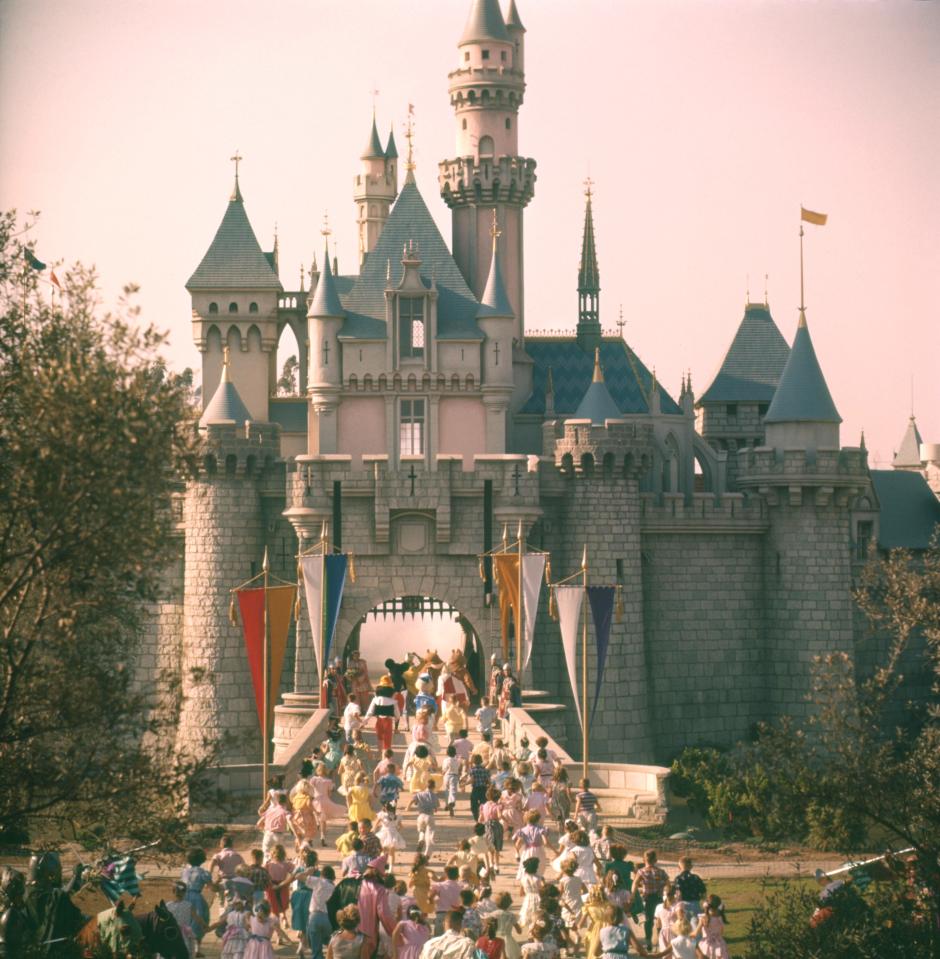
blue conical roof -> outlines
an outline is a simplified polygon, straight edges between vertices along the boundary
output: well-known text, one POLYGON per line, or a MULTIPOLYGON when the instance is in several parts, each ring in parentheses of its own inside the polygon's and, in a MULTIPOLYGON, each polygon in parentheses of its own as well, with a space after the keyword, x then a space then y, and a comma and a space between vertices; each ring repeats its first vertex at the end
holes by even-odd
POLYGON ((799 325, 786 363, 772 401, 765 417, 765 423, 821 422, 838 423, 842 421, 834 404, 815 352, 805 319, 805 315, 801 314, 799 325))
POLYGON ((226 289, 259 290, 263 289, 282 290, 282 285, 266 256, 262 251, 247 216, 237 180, 235 188, 214 238, 202 260, 186 284, 186 289, 192 291, 226 289))
POLYGON ((395 141, 393 129, 390 129, 389 136, 385 150, 385 156, 389 159, 398 158, 398 153, 395 141))
POLYGON ((367 159, 384 158, 385 155, 377 129, 375 117, 373 114, 372 125, 370 135, 366 145, 361 155, 361 159, 367 159))
POLYGON ((212 398, 200 418, 199 425, 203 427, 213 424, 233 422, 242 426, 246 420, 252 420, 251 415, 241 398, 234 384, 229 379, 227 358, 223 364, 222 375, 218 386, 212 398))
POLYGON ((314 317, 344 317, 344 311, 336 287, 331 268, 328 247, 324 254, 324 265, 320 275, 312 302, 308 310, 308 315, 314 317))
POLYGON ((462 36, 459 44, 491 40, 506 42, 511 42, 499 4, 498 0, 473 0, 473 4, 462 36))
POLYGON ((490 269, 485 289, 481 298, 481 304, 477 313, 477 317, 514 317, 514 312, 507 296, 501 273, 497 249, 494 243, 490 269))
POLYGON ((622 414, 607 388, 600 363, 600 350, 596 347, 593 378, 576 411, 574 418, 579 419, 590 419, 593 424, 601 425, 608 419, 615 419, 620 418, 622 414))

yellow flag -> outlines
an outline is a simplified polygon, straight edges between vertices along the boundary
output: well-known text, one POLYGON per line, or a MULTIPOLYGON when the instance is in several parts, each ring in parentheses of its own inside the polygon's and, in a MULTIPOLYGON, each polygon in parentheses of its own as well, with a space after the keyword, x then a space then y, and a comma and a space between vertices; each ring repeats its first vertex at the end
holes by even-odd
POLYGON ((808 210, 801 206, 801 220, 812 224, 821 226, 826 225, 828 215, 808 210))
POLYGON ((500 611, 502 642, 502 652, 504 659, 509 659, 509 630, 510 612, 516 625, 517 635, 520 628, 520 615, 518 579, 519 573, 519 557, 517 553, 500 553, 493 557, 496 568, 500 611))

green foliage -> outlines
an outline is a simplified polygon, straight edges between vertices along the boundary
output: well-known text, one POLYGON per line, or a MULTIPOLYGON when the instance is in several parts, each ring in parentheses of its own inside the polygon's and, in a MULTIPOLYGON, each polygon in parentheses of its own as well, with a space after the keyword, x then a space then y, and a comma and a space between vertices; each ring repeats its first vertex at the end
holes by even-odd
POLYGON ((135 674, 135 657, 150 604, 159 599, 162 572, 178 550, 172 496, 192 460, 194 435, 189 382, 168 372, 159 352, 165 338, 152 327, 142 326, 129 286, 116 314, 101 311, 94 273, 80 266, 60 272, 65 292, 52 300, 25 256, 30 225, 19 226, 13 213, 0 214, 0 829, 47 831, 106 842, 110 837, 133 835, 148 838, 182 830, 187 783, 200 767, 173 751, 178 691, 170 684, 142 685, 135 674))
POLYGON ((899 881, 873 884, 862 894, 849 885, 826 901, 829 911, 819 914, 819 890, 805 885, 789 885, 768 893, 762 905, 751 916, 746 959, 934 959, 939 944, 922 891, 899 881))

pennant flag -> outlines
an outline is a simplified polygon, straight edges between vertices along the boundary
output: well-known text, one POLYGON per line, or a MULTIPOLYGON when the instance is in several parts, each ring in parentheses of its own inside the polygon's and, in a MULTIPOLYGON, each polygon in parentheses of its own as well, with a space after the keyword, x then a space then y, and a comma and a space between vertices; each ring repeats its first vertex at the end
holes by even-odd
POLYGON ((509 632, 510 610, 517 629, 519 628, 520 620, 518 579, 519 571, 519 557, 517 553, 501 553, 493 556, 496 572, 496 580, 498 587, 498 592, 502 641, 502 654, 504 659, 509 660, 509 632))
POLYGON ((558 610, 560 628, 567 669, 579 722, 583 725, 583 720, 578 689, 576 659, 580 615, 584 596, 584 587, 579 585, 559 586, 554 588, 555 599, 558 610))
POLYGON ((323 654, 325 662, 333 640, 338 619, 345 583, 348 565, 348 554, 332 554, 325 557, 326 594, 324 635, 325 637, 323 654))
POLYGON ((547 556, 543 553, 531 553, 523 555, 523 577, 524 637, 524 668, 528 666, 533 649, 534 629, 537 614, 540 592, 547 556))
POLYGON ((595 687, 591 716, 592 723, 597 707, 606 664, 615 598, 616 586, 588 586, 587 590, 595 632, 597 648, 597 667, 595 687))
MULTIPOLYGON (((265 628, 265 591, 262 587, 238 590, 237 594, 243 629, 243 633, 259 721, 263 722, 264 699, 263 690, 263 667, 265 628)), ((268 703, 269 707, 269 719, 280 688, 280 678, 285 655, 291 615, 296 595, 296 586, 281 586, 268 588, 268 635, 270 643, 268 703)))
POLYGON ((806 209, 801 206, 801 220, 812 224, 821 226, 826 225, 828 215, 811 211, 806 209))
POLYGON ((61 284, 54 270, 50 271, 50 277, 51 283, 55 286, 61 291, 62 289, 61 284))
POLYGON ((300 565, 304 586, 304 590, 319 680, 322 682, 323 672, 322 625, 322 603, 323 571, 324 567, 322 554, 313 554, 300 557, 300 565))
POLYGON ((27 265, 34 270, 38 271, 42 271, 46 269, 46 264, 40 261, 28 248, 24 248, 24 255, 27 265))

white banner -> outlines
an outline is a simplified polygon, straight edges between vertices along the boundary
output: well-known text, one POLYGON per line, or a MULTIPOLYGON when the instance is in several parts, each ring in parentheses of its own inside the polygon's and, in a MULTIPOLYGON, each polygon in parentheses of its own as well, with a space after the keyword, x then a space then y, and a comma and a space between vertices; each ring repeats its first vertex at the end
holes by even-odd
POLYGON ((568 673, 578 717, 583 729, 583 720, 578 689, 576 661, 581 611, 585 593, 584 587, 580 585, 555 587, 555 596, 559 617, 561 635, 568 673))
POLYGON ((547 556, 543 553, 530 553, 522 556, 522 569, 524 616, 524 661, 523 668, 528 667, 533 649, 534 629, 537 615, 540 592, 547 556))
POLYGON ((322 594, 323 584, 324 558, 322 554, 313 554, 301 557, 300 562, 303 577, 305 594, 314 650, 315 654, 318 674, 318 684, 322 681, 324 665, 322 661, 322 621, 323 617, 322 594))

